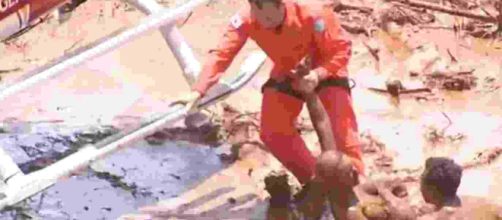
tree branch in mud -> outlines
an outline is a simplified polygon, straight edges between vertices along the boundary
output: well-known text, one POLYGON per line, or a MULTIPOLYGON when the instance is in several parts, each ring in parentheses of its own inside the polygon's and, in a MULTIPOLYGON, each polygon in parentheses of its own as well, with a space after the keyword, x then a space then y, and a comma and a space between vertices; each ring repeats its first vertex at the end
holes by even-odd
POLYGON ((378 62, 380 61, 379 54, 378 56, 379 51, 378 49, 374 49, 370 47, 367 43, 363 41, 362 44, 363 42, 363 44, 368 50, 374 59, 378 62))
POLYGON ((13 72, 16 72, 21 70, 21 68, 17 68, 19 67, 11 69, 6 69, 0 70, 0 74, 5 74, 13 72))
POLYGON ((450 57, 450 58, 453 63, 458 63, 458 61, 453 55, 449 49, 447 49, 447 52, 450 57))
POLYGON ((455 9, 453 9, 438 5, 419 1, 413 0, 386 0, 392 2, 396 2, 407 5, 415 7, 423 8, 427 9, 441 12, 446 13, 457 16, 465 17, 482 21, 496 23, 498 19, 495 19, 492 17, 475 14, 467 11, 455 9))
POLYGON ((342 22, 341 27, 346 31, 353 34, 364 34, 365 36, 369 36, 369 32, 363 27, 357 25, 353 25, 349 23, 345 22, 342 22))
POLYGON ((452 121, 446 113, 442 112, 441 112, 444 117, 448 120, 448 125, 442 129, 441 133, 444 135, 447 129, 452 125, 452 121))
POLYGON ((373 9, 369 7, 361 6, 351 5, 344 3, 340 3, 334 7, 334 11, 337 12, 339 12, 345 10, 356 10, 367 14, 371 14, 373 13, 373 9))
POLYGON ((498 147, 490 149, 482 152, 479 152, 473 160, 466 163, 462 165, 463 169, 468 169, 484 165, 489 164, 498 158, 502 153, 502 149, 501 147, 498 147))

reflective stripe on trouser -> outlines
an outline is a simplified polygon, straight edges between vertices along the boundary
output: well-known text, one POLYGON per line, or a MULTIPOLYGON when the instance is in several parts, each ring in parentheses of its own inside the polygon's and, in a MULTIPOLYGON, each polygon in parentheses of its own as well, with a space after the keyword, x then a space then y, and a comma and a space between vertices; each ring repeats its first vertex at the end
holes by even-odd
MULTIPOLYGON (((303 101, 295 97, 269 87, 263 89, 263 96, 261 114, 261 130, 260 135, 262 140, 276 158, 288 169, 296 176, 301 183, 305 183, 311 179, 315 172, 316 159, 306 146, 304 141, 295 127, 295 122, 303 107, 303 101)), ((361 151, 355 114, 353 110, 351 97, 349 92, 346 88, 335 86, 322 87, 318 94, 329 115, 337 147, 346 155, 350 157, 360 174, 364 174, 364 166, 362 160, 362 151, 361 151)))

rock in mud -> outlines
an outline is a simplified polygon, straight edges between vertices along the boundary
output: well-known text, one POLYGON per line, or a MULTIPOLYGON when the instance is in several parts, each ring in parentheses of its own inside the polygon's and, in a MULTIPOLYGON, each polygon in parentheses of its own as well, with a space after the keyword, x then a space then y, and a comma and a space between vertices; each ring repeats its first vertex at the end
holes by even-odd
POLYGON ((372 220, 385 220, 389 219, 390 215, 388 210, 384 203, 371 202, 369 203, 365 203, 360 206, 362 206, 361 208, 362 212, 367 219, 372 220))
POLYGON ((266 176, 264 180, 265 184, 265 189, 270 195, 270 204, 276 204, 284 206, 288 205, 292 198, 292 189, 288 181, 288 177, 287 173, 282 171, 278 172, 275 171, 270 173, 266 176))

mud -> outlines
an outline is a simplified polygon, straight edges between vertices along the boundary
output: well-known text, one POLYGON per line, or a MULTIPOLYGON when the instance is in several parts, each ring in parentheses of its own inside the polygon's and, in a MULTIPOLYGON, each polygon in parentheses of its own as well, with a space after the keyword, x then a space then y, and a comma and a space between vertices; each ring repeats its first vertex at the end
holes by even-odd
MULTIPOLYGON (((413 204, 421 202, 417 181, 423 161, 429 156, 448 156, 454 158, 466 169, 459 193, 489 198, 495 202, 501 202, 502 194, 496 183, 502 181, 500 158, 502 123, 500 79, 501 67, 500 39, 493 35, 493 25, 431 11, 400 5, 389 7, 379 1, 363 1, 362 8, 346 7, 338 10, 345 29, 353 34, 353 56, 348 68, 357 83, 352 93, 363 144, 364 158, 370 178, 387 175, 400 177, 406 183, 408 196, 413 204), (366 90, 365 83, 383 75, 387 76, 398 75, 413 78, 430 87, 430 91, 403 95, 397 105, 387 95, 366 90), (384 8, 391 8, 387 19, 403 25, 391 26, 391 33, 381 34, 377 23, 384 8), (377 46, 365 47, 362 42, 369 43, 375 39, 377 46), (432 44, 432 50, 419 50, 425 44, 432 44), (413 61, 413 55, 421 53, 425 58, 413 61), (455 61, 468 68, 455 69, 455 61)), ((264 219, 267 204, 264 179, 270 168, 285 169, 272 159, 259 139, 259 106, 261 99, 259 88, 272 66, 268 63, 248 88, 229 97, 229 106, 221 106, 224 110, 213 112, 226 115, 212 118, 214 125, 195 128, 178 127, 165 129, 125 150, 116 153, 77 176, 73 176, 27 201, 13 210, 2 213, 2 219, 33 215, 45 219, 113 219, 127 213, 137 213, 139 207, 156 205, 167 216, 174 219, 195 219, 203 217, 215 219, 264 219), (172 201, 180 207, 171 209, 162 205, 172 201)), ((99 58, 68 74, 5 101, 1 117, 19 116, 27 120, 74 120, 91 125, 100 117, 107 119, 119 115, 132 115, 139 118, 165 111, 168 101, 189 90, 174 59, 158 33, 152 33, 111 54, 99 58), (112 106, 103 103, 121 102, 112 106)), ((13 70, 2 74, 2 83, 18 78, 22 73, 117 29, 131 24, 144 15, 119 1, 87 1, 67 24, 59 24, 53 20, 40 25, 3 48, 2 69, 13 70)), ((25 170, 34 170, 47 165, 75 148, 72 143, 86 144, 74 135, 60 135, 59 131, 51 132, 52 142, 41 134, 37 136, 22 127, 5 127, 0 135, 3 145, 25 170), (22 143, 13 137, 29 135, 41 140, 22 143)), ((242 1, 227 0, 197 9, 183 24, 182 32, 198 54, 204 55, 218 40, 221 24, 226 23, 242 1)), ((310 121, 302 115, 297 122, 297 128, 306 139, 315 156, 319 151, 310 121)), ((243 49, 228 72, 236 72, 239 62, 255 45, 251 43, 243 49)), ((481 5, 491 11, 492 1, 480 1, 481 5)), ((463 8, 466 1, 450 1, 463 8)), ((171 1, 161 1, 167 7, 175 4, 171 1)), ((114 133, 110 126, 104 134, 114 133)), ((410 85, 403 79, 403 87, 410 85)))
MULTIPOLYGON (((167 141, 160 145, 152 146, 144 142, 137 143, 132 148, 123 150, 93 164, 86 170, 58 183, 52 187, 15 206, 8 209, 0 214, 0 219, 114 219, 127 212, 133 212, 139 207, 156 202, 160 200, 174 197, 193 186, 206 177, 224 168, 217 153, 209 146, 179 143, 171 141, 167 141)), ((47 124, 36 126, 31 126, 32 133, 7 133, 1 134, 0 139, 3 148, 10 153, 15 161, 26 174, 41 169, 74 152, 84 145, 95 143, 104 138, 117 132, 113 127, 108 126, 85 128, 79 127, 75 128, 47 124)))

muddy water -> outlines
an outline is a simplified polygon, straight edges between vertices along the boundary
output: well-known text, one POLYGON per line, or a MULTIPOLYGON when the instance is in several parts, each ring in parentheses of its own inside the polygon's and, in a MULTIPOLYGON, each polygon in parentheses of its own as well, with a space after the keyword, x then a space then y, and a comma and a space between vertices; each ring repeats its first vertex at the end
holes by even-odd
MULTIPOLYGON (((120 151, 94 164, 84 173, 69 178, 19 204, 9 211, 5 211, 0 214, 0 219, 19 219, 28 216, 37 217, 41 219, 115 219, 124 213, 135 212, 140 206, 175 197, 224 167, 215 151, 210 147, 199 145, 168 142, 161 145, 151 146, 144 142, 139 142, 130 148, 120 151)), ((83 144, 92 143, 115 132, 110 127, 85 129, 81 128, 57 128, 44 125, 44 129, 31 126, 32 133, 0 134, 0 141, 6 150, 22 168, 25 174, 46 166, 74 151, 83 144)))
MULTIPOLYGON (((445 52, 449 48, 463 66, 474 69, 473 75, 478 78, 476 87, 469 91, 456 92, 446 91, 435 91, 431 94, 417 94, 400 96, 399 104, 386 94, 379 94, 365 89, 376 84, 384 85, 382 79, 364 54, 363 50, 355 49, 356 53, 352 61, 353 75, 357 86, 353 93, 355 107, 357 112, 360 130, 366 133, 370 133, 384 144, 393 160, 391 166, 394 171, 407 170, 420 170, 426 158, 433 156, 446 156, 454 159, 462 165, 478 159, 480 152, 489 152, 502 147, 502 109, 500 105, 502 101, 502 90, 495 87, 501 83, 502 67, 500 57, 470 47, 476 47, 475 43, 469 43, 469 39, 463 41, 453 38, 451 33, 421 33, 413 33, 413 39, 419 39, 420 35, 423 41, 435 43, 440 49, 441 56, 448 57, 445 52), (434 39, 431 34, 441 34, 442 39, 434 39)), ((459 195, 466 195, 489 198, 493 202, 501 203, 502 192, 496 187, 502 179, 502 170, 500 158, 488 164, 479 165, 465 170, 459 191, 459 195)), ((421 198, 417 189, 418 184, 414 184, 412 188, 414 198, 421 198)), ((370 171, 369 175, 377 174, 370 171)), ((418 41, 417 45, 424 43, 418 41)))

